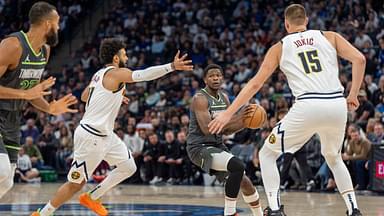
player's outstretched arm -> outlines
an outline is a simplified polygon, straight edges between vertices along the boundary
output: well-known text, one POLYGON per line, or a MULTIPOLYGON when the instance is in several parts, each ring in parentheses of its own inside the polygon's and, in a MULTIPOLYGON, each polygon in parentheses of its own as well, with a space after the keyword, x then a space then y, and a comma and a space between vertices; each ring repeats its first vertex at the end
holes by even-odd
POLYGON ((351 62, 352 64, 352 84, 351 89, 349 95, 347 99, 348 107, 350 110, 354 110, 358 108, 359 104, 357 97, 364 75, 366 62, 365 57, 362 53, 351 44, 343 37, 339 34, 335 32, 329 32, 324 32, 324 34, 331 43, 333 42, 339 56, 351 62))
POLYGON ((210 133, 220 133, 228 122, 229 122, 231 118, 238 109, 242 106, 247 103, 262 86, 263 84, 271 75, 278 66, 281 53, 282 46, 280 42, 272 46, 268 51, 259 70, 256 74, 245 86, 241 91, 234 101, 228 108, 225 112, 220 113, 216 118, 209 123, 209 129, 210 133))
POLYGON ((189 71, 193 70, 192 60, 186 60, 187 54, 185 54, 180 58, 180 51, 178 51, 175 57, 173 62, 168 64, 150 67, 143 70, 138 70, 132 71, 126 68, 120 68, 112 71, 113 76, 117 81, 122 82, 129 83, 147 81, 154 80, 159 78, 173 71, 178 70, 182 70, 189 71))

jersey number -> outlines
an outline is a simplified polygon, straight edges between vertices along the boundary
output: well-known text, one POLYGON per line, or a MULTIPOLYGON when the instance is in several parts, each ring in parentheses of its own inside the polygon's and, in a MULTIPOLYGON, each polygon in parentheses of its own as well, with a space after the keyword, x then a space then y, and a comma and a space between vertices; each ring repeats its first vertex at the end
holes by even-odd
POLYGON ((88 99, 86 105, 87 108, 90 102, 90 100, 94 90, 94 87, 90 87, 89 90, 89 94, 88 99))
POLYGON ((318 54, 317 50, 313 50, 311 51, 307 51, 299 53, 298 54, 299 58, 300 57, 302 63, 306 74, 308 74, 312 72, 321 72, 322 70, 322 69, 319 58, 318 59, 318 54))

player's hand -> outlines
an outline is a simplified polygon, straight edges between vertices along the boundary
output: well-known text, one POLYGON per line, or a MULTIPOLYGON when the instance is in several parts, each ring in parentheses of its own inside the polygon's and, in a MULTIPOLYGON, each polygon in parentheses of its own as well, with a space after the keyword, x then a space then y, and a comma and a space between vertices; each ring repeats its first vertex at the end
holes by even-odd
POLYGON ((350 160, 350 156, 348 154, 344 153, 342 155, 342 160, 345 161, 350 160))
POLYGON ((173 159, 171 158, 164 161, 168 164, 174 164, 176 161, 173 159))
POLYGON ((359 106, 360 105, 358 100, 357 97, 358 96, 350 95, 347 98, 347 102, 348 110, 351 111, 355 111, 359 106))
POLYGON ((161 163, 165 162, 166 156, 161 156, 158 158, 158 162, 162 162, 161 163))
POLYGON ((51 91, 45 91, 54 85, 56 80, 57 79, 53 77, 49 77, 48 79, 43 81, 32 88, 25 91, 25 96, 24 94, 23 99, 27 100, 31 100, 39 98, 43 96, 51 94, 51 91))
POLYGON ((49 109, 49 113, 53 115, 59 115, 66 112, 75 113, 79 110, 70 108, 68 107, 77 103, 77 101, 76 97, 71 94, 68 94, 57 101, 55 100, 50 103, 49 109))
POLYGON ((124 104, 128 105, 130 100, 129 99, 128 97, 123 96, 123 102, 122 100, 123 104, 124 104))
POLYGON ((245 107, 241 109, 239 114, 244 118, 249 116, 252 115, 255 110, 255 107, 250 105, 246 105, 245 107))
POLYGON ((222 131, 224 127, 230 120, 232 116, 226 113, 226 111, 219 113, 208 125, 209 132, 212 134, 218 134, 222 131))
POLYGON ((179 49, 176 55, 175 54, 174 60, 172 64, 173 69, 176 70, 182 70, 189 71, 193 70, 192 60, 186 60, 186 58, 188 55, 189 54, 184 54, 180 59, 180 53, 179 49))

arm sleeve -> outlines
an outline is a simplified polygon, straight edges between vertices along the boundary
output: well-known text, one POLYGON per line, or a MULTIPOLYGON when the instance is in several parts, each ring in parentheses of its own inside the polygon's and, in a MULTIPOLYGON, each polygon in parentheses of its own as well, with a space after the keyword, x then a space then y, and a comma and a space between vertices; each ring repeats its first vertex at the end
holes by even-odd
POLYGON ((132 72, 132 80, 136 82, 147 81, 153 80, 161 77, 175 70, 172 67, 172 63, 170 63, 168 64, 150 67, 142 70, 136 70, 132 72))

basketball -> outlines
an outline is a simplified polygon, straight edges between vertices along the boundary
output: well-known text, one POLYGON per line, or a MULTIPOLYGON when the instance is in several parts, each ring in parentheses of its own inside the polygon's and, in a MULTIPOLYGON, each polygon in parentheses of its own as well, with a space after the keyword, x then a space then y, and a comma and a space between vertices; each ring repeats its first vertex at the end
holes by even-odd
POLYGON ((255 104, 251 104, 249 105, 253 108, 253 112, 252 113, 248 115, 243 117, 243 118, 245 125, 246 128, 255 129, 262 127, 267 118, 267 116, 266 112, 262 106, 255 104))

